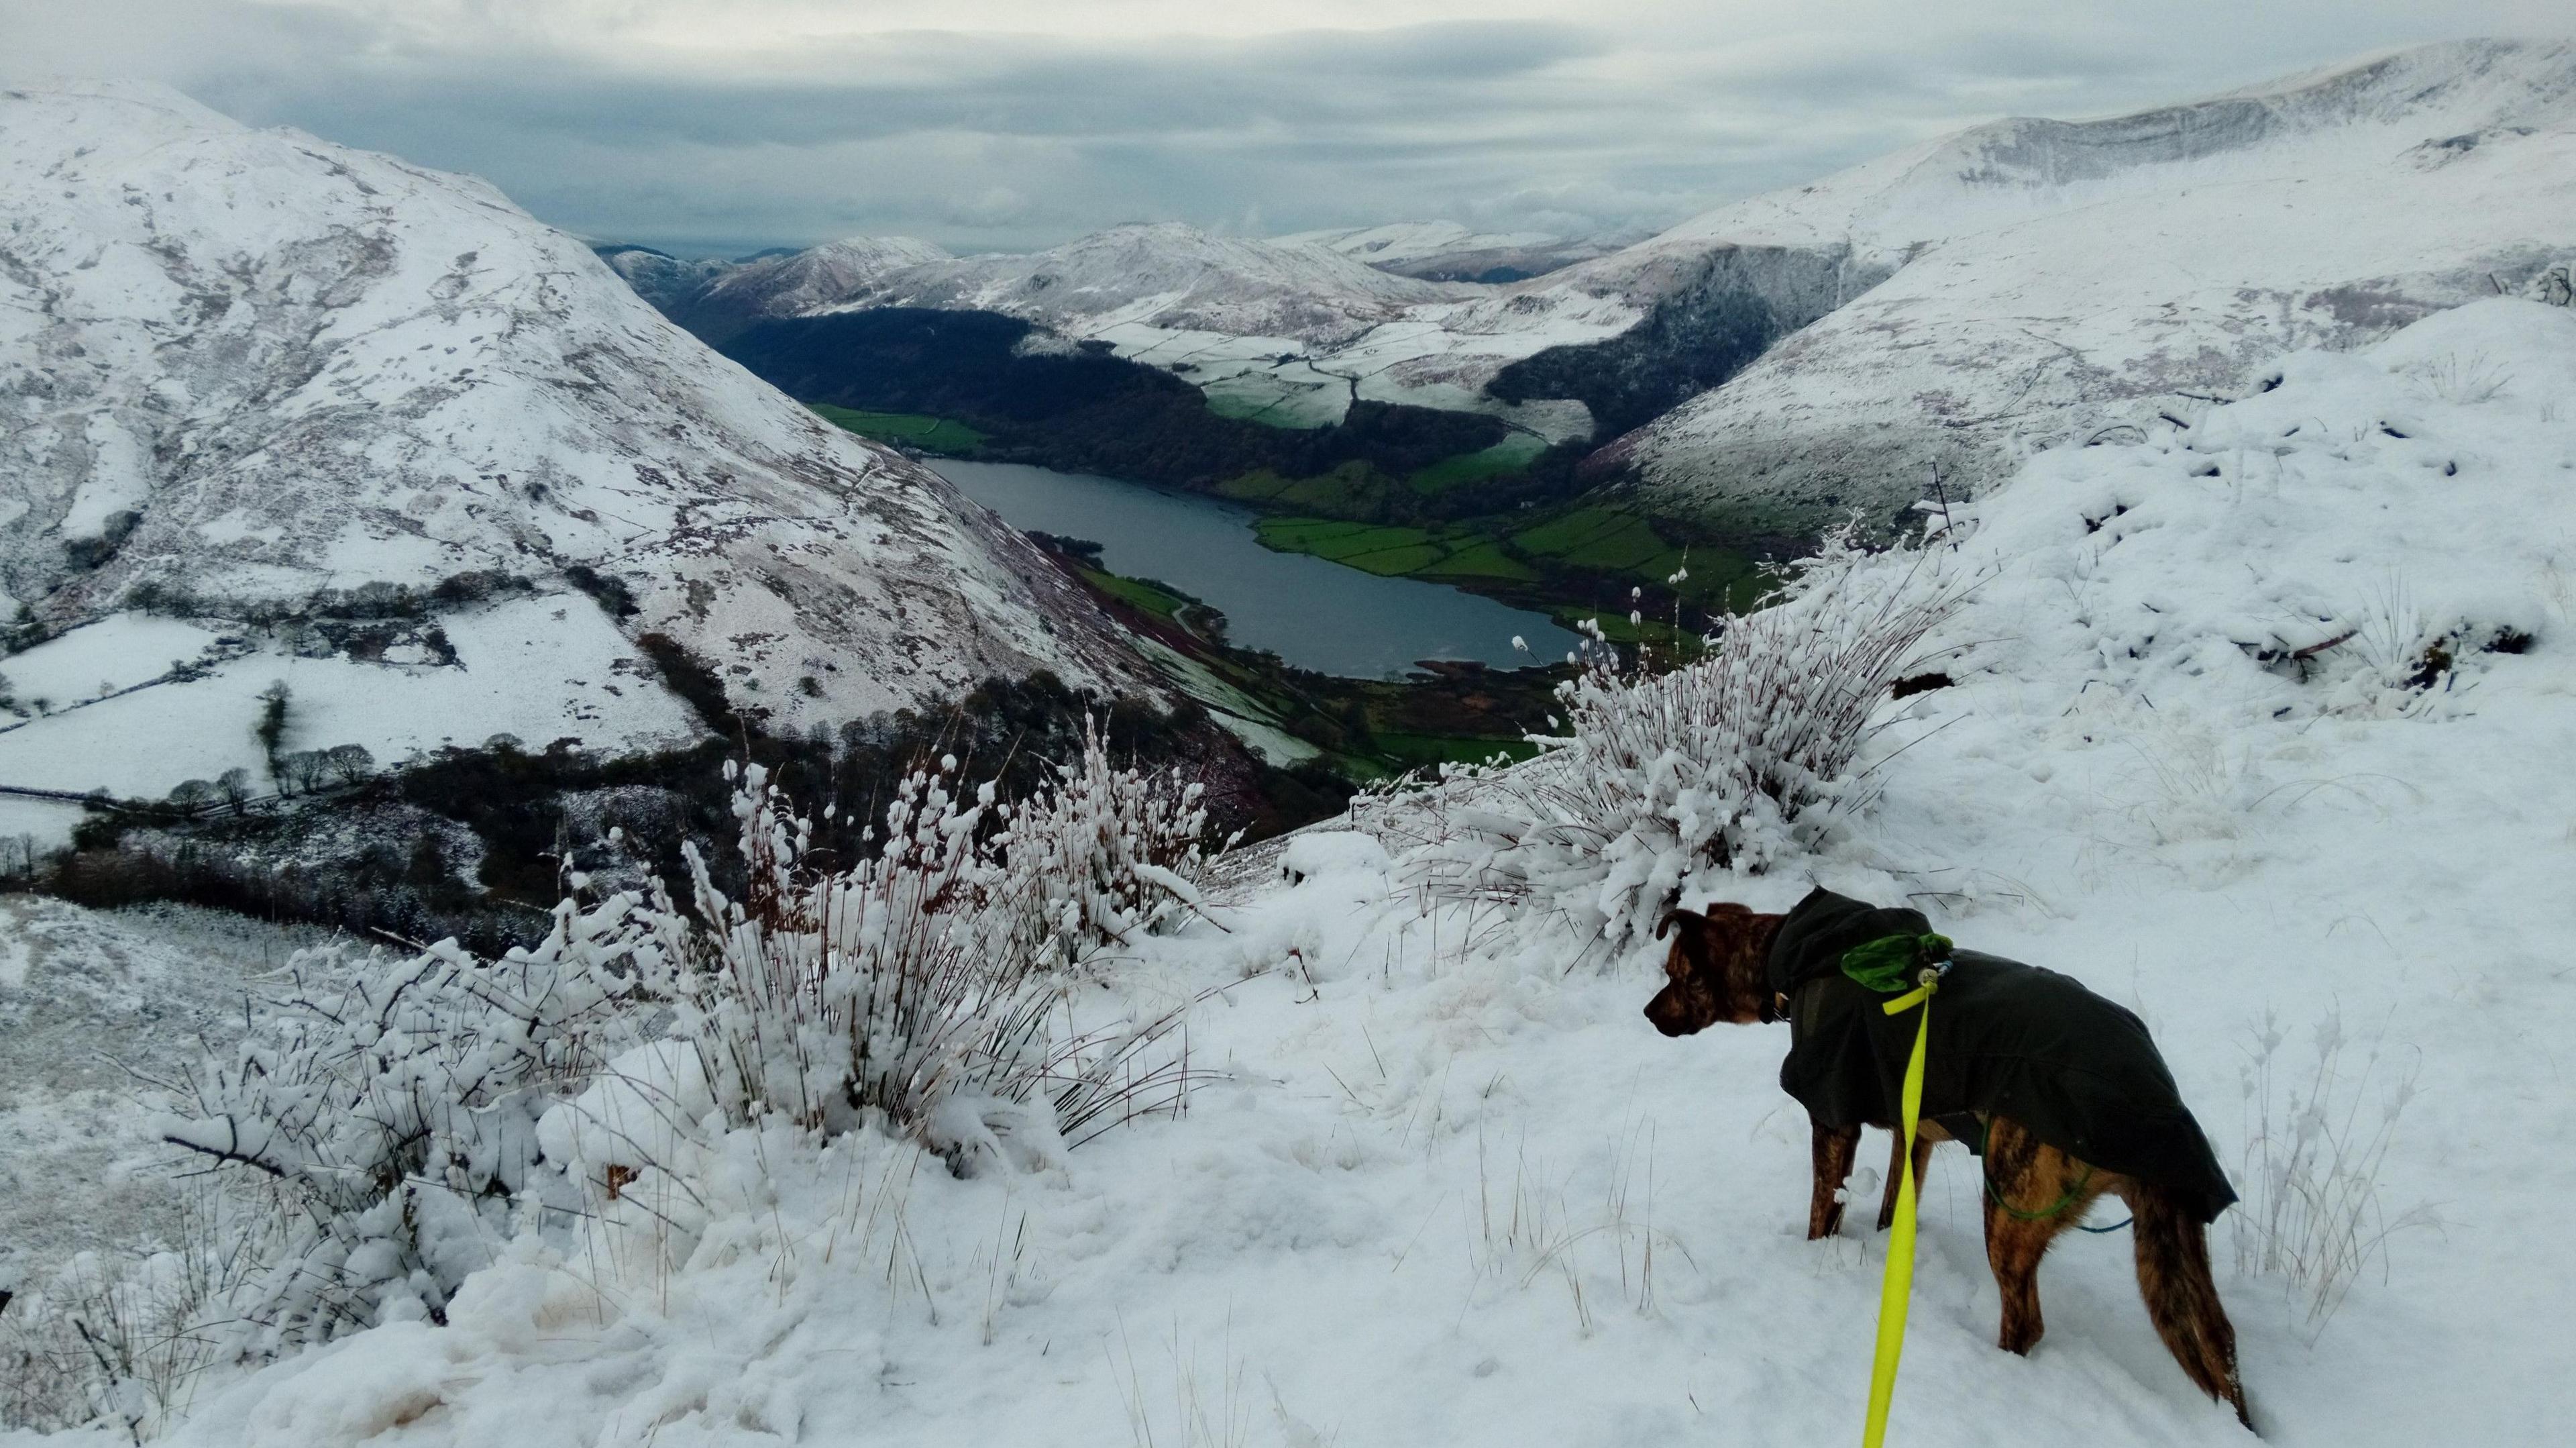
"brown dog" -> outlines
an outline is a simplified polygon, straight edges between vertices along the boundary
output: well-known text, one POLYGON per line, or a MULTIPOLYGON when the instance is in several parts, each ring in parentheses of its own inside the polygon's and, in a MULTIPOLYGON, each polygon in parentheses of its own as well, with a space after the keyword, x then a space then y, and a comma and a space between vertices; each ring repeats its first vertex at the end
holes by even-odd
MULTIPOLYGON (((2107 1193, 2123 1197, 2133 1214, 2137 1275, 2147 1310, 2162 1339, 2192 1381, 2251 1425, 2236 1366, 2233 1332, 2212 1280, 2204 1216, 2173 1190, 2131 1175, 2096 1168, 2041 1140, 2008 1115, 1979 1112, 1971 1115, 1984 1139, 1984 1230, 1987 1255, 2001 1295, 2000 1347, 2027 1354, 2044 1332, 2036 1279, 2039 1262, 2058 1233, 2080 1220, 2095 1199, 2107 1193)), ((1793 1000, 1772 988, 1772 949, 1785 917, 1720 903, 1703 914, 1677 910, 1667 916, 1657 935, 1677 929, 1666 962, 1668 982, 1645 1008, 1647 1018, 1666 1036, 1690 1035, 1718 1021, 1742 1024, 1788 1019, 1793 1000)), ((1812 1138, 1813 1180, 1807 1235, 1811 1241, 1838 1233, 1844 1209, 1837 1198, 1854 1162, 1860 1126, 1816 1121, 1812 1138)), ((1933 1144, 1954 1136, 1924 1119, 1912 1163, 1919 1184, 1933 1144)), ((1898 1188, 1900 1140, 1892 1156, 1877 1225, 1891 1225, 1898 1188)), ((1892 1120, 1865 1123, 1895 1132, 1892 1120)))

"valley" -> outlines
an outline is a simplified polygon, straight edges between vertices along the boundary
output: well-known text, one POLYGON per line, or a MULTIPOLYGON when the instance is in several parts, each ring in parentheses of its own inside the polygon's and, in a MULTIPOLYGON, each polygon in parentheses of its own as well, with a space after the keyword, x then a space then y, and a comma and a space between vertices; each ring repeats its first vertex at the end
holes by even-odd
POLYGON ((1760 559, 1798 553, 1808 540, 1795 532, 1730 535, 1586 494, 1577 445, 1550 443, 1485 416, 1357 401, 1328 423, 1297 427, 1245 418, 1176 375, 1113 356, 1102 346, 1033 351, 1029 324, 995 314, 892 309, 765 322, 725 343, 725 351, 838 425, 883 443, 978 464, 1008 463, 1128 479, 1257 508, 1263 544, 1347 564, 1370 573, 1447 585, 1542 613, 1567 626, 1596 616, 1617 637, 1695 637, 1724 612, 1745 607, 1761 594, 1760 559), (1646 628, 1627 623, 1632 610, 1646 614, 1646 628))
POLYGON ((352 4, 280 54, 342 99, 291 111, 280 72, 0 86, 0 1448, 752 1448, 785 1442, 1254 1448, 1852 1442, 1874 1397, 1908 1446, 2522 1443, 2562 1438, 2576 1128, 2562 1065, 2576 1016, 2565 938, 2576 804, 2576 41, 2450 39, 2239 84, 2307 24, 2310 62, 2403 25, 2269 15, 2242 54, 2150 63, 2067 39, 1996 61, 1827 14, 1833 75, 1728 28, 1713 83, 1691 38, 1602 6, 1581 31, 1492 19, 1284 31, 1261 9, 1028 7, 1005 35, 852 7, 524 4, 379 24, 352 4), (2018 959, 2078 1016, 2154 1044, 2116 1073, 2087 1047, 1989 1049, 2028 1023, 1980 986, 2018 959), (1953 1138, 1932 1167, 1876 1136, 1919 1086, 1953 1138), (1870 1225, 1879 1162, 1914 1179, 1901 1233, 1870 1225), (2116 1140, 2130 1129, 2199 1149, 2186 1182, 2116 1140), (1819 1105, 1794 1084, 1837 1050, 1858 1095, 1819 1105), (1820 894, 1856 934, 1790 948, 1820 894), (1998 114, 2017 95, 2085 119, 1998 114))

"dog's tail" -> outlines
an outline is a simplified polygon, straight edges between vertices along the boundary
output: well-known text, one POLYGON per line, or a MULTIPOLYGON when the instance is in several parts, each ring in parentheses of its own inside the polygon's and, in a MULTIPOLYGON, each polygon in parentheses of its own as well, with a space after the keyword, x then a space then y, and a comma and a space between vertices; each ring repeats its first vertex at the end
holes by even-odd
POLYGON ((2252 1425, 2237 1366, 2234 1333, 2215 1288, 2208 1251, 2206 1226, 2188 1209, 2159 1187, 2138 1182, 2127 1195, 2133 1214, 2137 1273, 2144 1302, 2157 1332, 2191 1380, 2216 1399, 2231 1405, 2249 1431, 2252 1425))

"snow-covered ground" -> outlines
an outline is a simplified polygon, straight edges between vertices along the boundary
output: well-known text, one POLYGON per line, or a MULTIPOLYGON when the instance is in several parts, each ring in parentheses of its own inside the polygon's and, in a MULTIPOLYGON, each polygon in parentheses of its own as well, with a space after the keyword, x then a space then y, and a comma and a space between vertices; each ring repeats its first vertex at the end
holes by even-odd
MULTIPOLYGON (((1403 859, 1350 843, 1300 850, 1294 886, 1263 858, 1197 922, 1114 966, 1111 990, 1150 1004, 1213 988, 1187 1033, 1191 1064, 1219 1073, 1180 1119, 1130 1122, 1046 1170, 955 1180, 913 1148, 864 1132, 819 1147, 786 1131, 734 1133, 707 1146, 673 1263, 645 1235, 529 1238, 469 1283, 445 1328, 395 1322, 207 1390, 176 1441, 202 1444, 1196 1443, 1808 1444, 1858 1433, 1884 1246, 1857 1214, 1839 1240, 1805 1243, 1806 1125, 1774 1084, 1784 1033, 1732 1026, 1670 1042, 1638 1014, 1658 978, 1651 948, 1607 959, 1543 920, 1427 898, 1403 859)), ((2402 1105, 2376 1184, 2387 1249, 2319 1321, 2273 1276, 2240 1270, 2241 1208, 2213 1230, 2256 1418, 2270 1442, 2345 1447, 2556 1441, 2564 1425, 2576 1129, 2566 1084, 2576 1013, 2567 882, 2576 863, 2576 392, 2576 315, 2495 300, 2425 319, 2369 351, 2288 357, 2278 386, 2153 442, 2047 452, 1960 517, 1932 564, 1978 586, 1947 628, 1957 683, 1914 698, 1871 753, 1876 800, 1765 877, 1698 877, 1686 893, 1782 909, 1811 883, 1922 906, 1963 943, 2066 970, 2144 1015, 2224 1161, 2308 1107, 2358 1138, 2402 1105), (2333 1082, 2307 1090, 2317 1026, 2343 1039, 2333 1082)), ((2243 1443, 2240 1428, 2172 1365, 2138 1305, 2125 1236, 2067 1235, 2042 1273, 2049 1333, 2028 1359, 2000 1353, 1970 1158, 1935 1155, 1894 1436, 1909 1445, 2243 1443)))
POLYGON ((181 907, 99 914, 38 897, 0 897, 0 1028, 9 1044, 0 1054, 0 1289, 22 1289, 75 1252, 171 1232, 186 1190, 166 1171, 171 1154, 150 1130, 152 1116, 137 1103, 150 1093, 137 1076, 167 1082, 205 1049, 239 1037, 245 996, 320 932, 271 926, 230 915, 181 907))
POLYGON ((104 788, 121 797, 159 798, 184 779, 212 779, 237 766, 264 777, 266 756, 256 733, 267 689, 282 681, 290 694, 284 750, 306 750, 356 743, 386 764, 448 745, 472 747, 505 733, 536 749, 568 736, 605 755, 639 752, 696 740, 705 729, 588 596, 569 593, 508 600, 449 613, 438 626, 455 662, 443 662, 418 643, 396 644, 371 662, 334 652, 301 655, 278 638, 220 631, 181 621, 120 613, 7 658, 9 684, 23 702, 47 697, 47 711, 24 719, 0 714, 0 785, 78 792, 104 788))

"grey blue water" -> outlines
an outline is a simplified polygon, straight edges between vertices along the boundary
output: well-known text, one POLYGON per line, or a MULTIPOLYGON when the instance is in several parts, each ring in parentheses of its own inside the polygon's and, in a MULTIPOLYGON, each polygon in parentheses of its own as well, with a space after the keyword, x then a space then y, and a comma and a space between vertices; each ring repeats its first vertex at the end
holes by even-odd
POLYGON ((1293 666, 1343 677, 1398 677, 1422 660, 1471 660, 1506 669, 1533 662, 1512 647, 1515 636, 1524 638, 1538 660, 1562 659, 1576 637, 1544 615, 1435 583, 1373 574, 1308 555, 1277 552, 1261 545, 1253 530, 1259 514, 1236 504, 1115 479, 1022 465, 936 459, 930 465, 1015 527, 1098 542, 1103 567, 1122 575, 1160 580, 1213 606, 1227 615, 1229 640, 1240 647, 1273 651, 1293 666))

